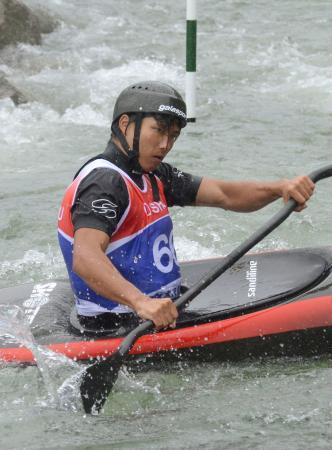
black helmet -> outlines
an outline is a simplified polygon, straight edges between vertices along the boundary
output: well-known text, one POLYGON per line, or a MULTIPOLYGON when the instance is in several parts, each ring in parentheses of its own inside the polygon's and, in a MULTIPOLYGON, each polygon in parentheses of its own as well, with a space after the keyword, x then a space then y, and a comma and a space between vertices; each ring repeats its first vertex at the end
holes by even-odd
POLYGON ((156 81, 144 81, 132 85, 124 89, 120 94, 116 102, 114 109, 112 122, 114 123, 122 114, 136 113, 151 114, 166 114, 179 119, 182 128, 186 126, 187 122, 186 115, 186 105, 180 93, 168 84, 156 81))
POLYGON ((139 144, 141 125, 143 118, 151 114, 166 115, 170 118, 178 119, 181 128, 185 127, 187 123, 186 114, 186 105, 183 99, 176 89, 165 83, 154 81, 144 81, 132 85, 124 89, 120 94, 116 102, 114 109, 112 123, 112 132, 119 140, 129 159, 132 169, 140 171, 142 170, 139 164, 139 144), (118 119, 124 114, 134 114, 135 129, 134 133, 133 148, 130 148, 125 137, 118 126, 118 119))

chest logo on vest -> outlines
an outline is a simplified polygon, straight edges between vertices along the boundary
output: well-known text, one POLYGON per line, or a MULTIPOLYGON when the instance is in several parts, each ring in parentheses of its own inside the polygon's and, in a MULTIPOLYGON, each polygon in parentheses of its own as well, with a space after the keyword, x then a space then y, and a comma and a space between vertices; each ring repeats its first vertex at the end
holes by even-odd
POLYGON ((146 215, 149 216, 154 215, 152 214, 157 214, 165 210, 168 207, 161 201, 157 202, 144 203, 144 210, 146 215))
POLYGON ((96 200, 95 200, 91 203, 92 209, 96 213, 104 215, 106 218, 110 219, 114 219, 117 215, 116 211, 117 205, 111 202, 110 200, 106 199, 98 199, 96 200))

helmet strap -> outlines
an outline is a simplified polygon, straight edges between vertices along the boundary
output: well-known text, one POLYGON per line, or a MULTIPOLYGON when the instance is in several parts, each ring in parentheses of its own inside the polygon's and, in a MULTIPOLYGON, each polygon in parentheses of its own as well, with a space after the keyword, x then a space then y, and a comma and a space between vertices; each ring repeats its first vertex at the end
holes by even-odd
POLYGON ((140 173, 144 172, 142 168, 139 163, 139 146, 141 127, 142 121, 144 117, 144 113, 140 112, 135 114, 135 122, 134 120, 135 125, 133 143, 133 148, 130 148, 125 136, 122 132, 117 124, 113 123, 111 128, 113 133, 118 139, 128 158, 131 169, 140 173))
POLYGON ((118 125, 119 124, 113 123, 111 127, 111 129, 113 133, 120 142, 122 147, 127 155, 128 155, 131 150, 127 141, 124 135, 120 129, 118 125))
POLYGON ((142 122, 144 115, 145 114, 140 112, 135 114, 135 125, 133 141, 133 147, 128 153, 129 162, 131 166, 132 170, 136 171, 140 173, 144 172, 142 168, 139 163, 139 145, 141 129, 142 122))
POLYGON ((133 151, 138 158, 139 152, 139 144, 141 128, 143 117, 143 113, 137 113, 136 115, 135 122, 135 126, 133 142, 133 151))

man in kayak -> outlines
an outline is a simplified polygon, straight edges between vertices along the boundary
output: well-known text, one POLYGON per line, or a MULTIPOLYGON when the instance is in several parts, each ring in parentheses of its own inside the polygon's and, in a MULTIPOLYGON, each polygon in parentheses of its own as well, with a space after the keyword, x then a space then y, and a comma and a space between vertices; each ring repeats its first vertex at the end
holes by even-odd
POLYGON ((172 300, 180 294, 181 276, 173 242, 173 229, 168 207, 173 205, 212 206, 234 211, 245 212, 255 211, 281 197, 286 201, 291 197, 299 203, 298 211, 303 209, 314 190, 314 183, 306 176, 270 182, 258 182, 254 181, 232 182, 195 176, 177 169, 163 161, 186 125, 186 106, 180 94, 169 85, 151 80, 132 85, 122 91, 116 102, 113 115, 111 138, 104 153, 87 162, 78 172, 65 194, 59 214, 58 236, 74 293, 79 321, 87 328, 112 328, 139 318, 152 320, 158 329, 175 325, 178 313, 172 300))

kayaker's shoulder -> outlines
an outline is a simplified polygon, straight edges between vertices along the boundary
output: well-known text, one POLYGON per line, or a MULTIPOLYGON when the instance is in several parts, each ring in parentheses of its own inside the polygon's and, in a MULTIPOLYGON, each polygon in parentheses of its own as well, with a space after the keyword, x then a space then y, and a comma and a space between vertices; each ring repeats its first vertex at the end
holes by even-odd
POLYGON ((194 175, 188 172, 183 171, 170 164, 162 162, 154 172, 155 175, 159 177, 163 184, 167 200, 169 206, 176 205, 183 206, 193 204, 196 198, 197 193, 202 180, 201 176, 194 175))
POLYGON ((163 180, 172 181, 170 180, 182 179, 186 178, 187 179, 193 179, 191 180, 197 179, 201 181, 203 177, 201 176, 194 175, 186 171, 180 169, 168 163, 162 162, 153 173, 157 176, 163 180))
POLYGON ((95 201, 99 199, 107 199, 116 204, 124 210, 128 204, 129 198, 128 191, 124 180, 120 173, 113 169, 103 168, 97 168, 93 170, 85 177, 81 181, 78 186, 72 210, 73 213, 78 204, 90 205, 95 201))
POLYGON ((98 167, 93 169, 90 173, 85 176, 80 183, 80 187, 81 189, 91 185, 108 188, 110 186, 116 186, 121 189, 121 187, 125 187, 125 182, 121 173, 121 172, 111 167, 98 167))

